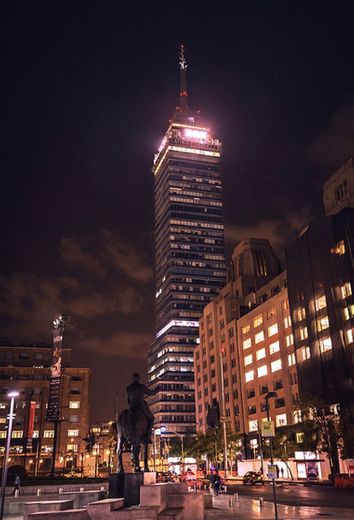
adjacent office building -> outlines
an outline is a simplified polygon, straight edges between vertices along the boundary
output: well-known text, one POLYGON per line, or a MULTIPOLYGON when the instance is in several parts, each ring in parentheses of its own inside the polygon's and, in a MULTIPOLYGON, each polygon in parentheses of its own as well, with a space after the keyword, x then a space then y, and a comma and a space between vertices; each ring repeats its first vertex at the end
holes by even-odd
MULTIPOLYGON (((31 473, 48 473, 50 468, 53 448, 54 428, 53 423, 45 421, 49 392, 50 366, 52 362, 52 346, 44 344, 28 345, 4 345, 0 346, 0 378, 2 382, 0 392, 0 455, 4 453, 5 445, 7 418, 9 402, 7 395, 10 390, 18 390, 20 394, 16 401, 15 417, 11 443, 10 464, 21 464, 31 473), (34 421, 30 427, 30 410, 32 405, 34 409, 34 421)), ((61 402, 61 418, 59 425, 56 468, 63 468, 81 467, 85 453, 85 443, 84 438, 87 434, 89 429, 89 390, 90 368, 71 368, 71 350, 64 347, 62 363, 61 402)))
POLYGON ((179 104, 171 120, 154 160, 153 171, 155 182, 155 231, 156 299, 156 339, 149 349, 148 360, 148 377, 151 388, 159 387, 159 393, 148 400, 158 428, 164 426, 164 432, 176 432, 182 434, 195 431, 194 375, 193 370, 193 352, 199 338, 199 319, 206 304, 218 294, 226 279, 224 240, 224 225, 221 176, 220 172, 221 142, 214 137, 212 130, 198 112, 189 108, 186 84, 186 64, 182 46, 180 58, 181 87, 179 104))
POLYGON ((228 282, 216 299, 205 307, 200 323, 200 343, 195 350, 196 404, 197 425, 198 431, 206 431, 206 420, 208 409, 216 402, 220 404, 221 419, 226 421, 234 432, 245 434, 250 437, 259 430, 261 422, 266 418, 265 395, 270 391, 276 392, 276 398, 270 401, 270 412, 277 426, 283 426, 295 423, 298 419, 297 405, 299 397, 298 391, 293 338, 287 290, 286 272, 277 275, 279 265, 267 240, 251 240, 242 241, 235 249, 232 260, 232 265, 245 255, 251 262, 249 267, 228 282), (240 287, 244 288, 250 283, 248 295, 240 299, 240 287), (241 279, 244 274, 245 280, 241 279))
POLYGON ((354 168, 352 158, 324 184, 323 197, 326 215, 309 223, 292 245, 287 252, 289 295, 294 331, 295 348, 301 396, 305 399, 313 397, 320 399, 329 406, 339 404, 343 407, 353 407, 354 399, 354 262, 353 254, 354 246, 354 168))

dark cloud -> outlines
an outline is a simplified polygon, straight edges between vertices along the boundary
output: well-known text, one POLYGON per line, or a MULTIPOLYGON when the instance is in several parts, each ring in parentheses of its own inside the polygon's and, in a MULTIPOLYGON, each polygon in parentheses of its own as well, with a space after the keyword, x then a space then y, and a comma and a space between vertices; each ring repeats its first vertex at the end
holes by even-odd
POLYGON ((100 278, 102 278, 109 269, 114 269, 117 273, 128 276, 128 278, 141 283, 147 283, 152 279, 153 272, 142 251, 135 245, 123 239, 121 235, 117 232, 113 232, 105 229, 97 240, 86 240, 86 250, 77 240, 70 238, 63 238, 61 241, 61 250, 62 258, 70 265, 81 267, 100 278))
POLYGON ((226 242, 231 246, 233 246, 242 240, 249 238, 257 238, 268 239, 275 251, 282 257, 284 250, 290 239, 294 237, 308 222, 310 217, 310 212, 308 208, 303 208, 298 214, 288 214, 281 218, 259 221, 252 225, 247 226, 227 225, 225 231, 226 242))
POLYGON ((124 331, 120 331, 108 336, 92 337, 83 340, 79 342, 79 346, 95 352, 100 355, 127 358, 141 358, 145 360, 146 356, 147 348, 150 343, 152 338, 149 332, 143 332, 139 333, 124 331))
POLYGON ((90 253, 83 251, 81 247, 76 240, 68 238, 63 238, 60 245, 62 257, 64 261, 71 265, 82 267, 91 273, 101 278, 104 276, 104 270, 99 261, 98 257, 90 253))
POLYGON ((309 154, 310 158, 313 162, 322 166, 328 169, 328 171, 335 170, 341 166, 354 155, 354 101, 350 104, 340 108, 333 113, 327 126, 324 130, 320 131, 316 138, 310 147, 309 154))
POLYGON ((143 251, 132 244, 123 240, 119 233, 108 231, 103 232, 102 249, 102 253, 112 264, 115 267, 130 278, 139 282, 144 283, 149 282, 153 275, 153 271, 151 267, 151 261, 147 262, 144 251, 143 251))
MULTIPOLYGON (((60 242, 60 248, 64 264, 69 264, 74 276, 57 277, 53 276, 41 276, 31 273, 18 273, 11 276, 0 276, 0 314, 5 324, 2 328, 3 340, 7 336, 14 339, 24 339, 37 341, 49 327, 53 317, 64 312, 68 313, 73 320, 92 320, 111 317, 116 319, 116 329, 115 333, 119 333, 119 318, 124 315, 133 315, 141 310, 144 300, 142 283, 149 281, 152 275, 152 270, 149 266, 130 243, 122 240, 118 234, 105 230, 95 239, 90 239, 88 248, 84 249, 78 241, 72 238, 63 238, 60 242)), ((84 325, 79 328, 84 331, 88 328, 84 325)))

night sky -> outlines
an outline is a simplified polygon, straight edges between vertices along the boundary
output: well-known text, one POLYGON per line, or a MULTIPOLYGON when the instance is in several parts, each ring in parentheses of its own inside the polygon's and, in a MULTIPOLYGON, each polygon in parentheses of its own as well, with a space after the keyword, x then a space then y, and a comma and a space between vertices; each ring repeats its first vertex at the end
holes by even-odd
POLYGON ((111 418, 117 392, 121 408, 125 405, 125 387, 133 370, 139 370, 146 379, 146 354, 154 332, 153 241, 153 191, 152 160, 179 98, 178 45, 182 41, 187 49, 189 104, 201 110, 223 143, 223 166, 227 244, 229 253, 237 241, 248 236, 269 238, 279 255, 288 241, 309 219, 321 213, 321 185, 326 178, 354 154, 354 3, 325 1, 169 2, 128 2, 108 1, 6 2, 0 15, 1 51, 1 204, 0 307, 2 340, 41 342, 49 341, 52 318, 65 311, 71 315, 64 342, 73 349, 74 364, 92 368, 92 420, 111 418))

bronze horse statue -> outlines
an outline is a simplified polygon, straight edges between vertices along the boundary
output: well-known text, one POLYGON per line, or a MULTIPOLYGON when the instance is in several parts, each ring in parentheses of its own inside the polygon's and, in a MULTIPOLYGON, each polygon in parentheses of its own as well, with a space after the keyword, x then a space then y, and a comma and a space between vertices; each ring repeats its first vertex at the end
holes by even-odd
POLYGON ((127 396, 129 409, 123 411, 117 418, 116 426, 117 432, 117 438, 118 472, 124 472, 122 457, 123 451, 126 450, 128 444, 132 455, 133 468, 136 473, 141 471, 139 459, 141 444, 144 444, 144 471, 149 471, 148 464, 148 446, 151 441, 151 435, 153 427, 154 418, 147 404, 144 399, 144 395, 155 395, 159 389, 151 390, 140 382, 140 374, 134 373, 132 382, 127 388, 127 396))
POLYGON ((141 471, 139 459, 140 455, 141 445, 142 443, 144 447, 144 471, 149 472, 148 461, 148 447, 149 443, 148 432, 148 421, 140 409, 136 408, 137 409, 126 409, 119 414, 116 424, 117 432, 117 453, 118 461, 117 472, 124 472, 122 457, 123 451, 131 451, 132 455, 132 461, 134 472, 139 472, 141 471))

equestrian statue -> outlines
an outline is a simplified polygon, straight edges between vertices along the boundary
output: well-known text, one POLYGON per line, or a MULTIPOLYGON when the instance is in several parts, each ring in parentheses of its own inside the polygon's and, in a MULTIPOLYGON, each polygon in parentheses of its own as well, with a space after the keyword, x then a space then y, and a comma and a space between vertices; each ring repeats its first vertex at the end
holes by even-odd
POLYGON ((139 374, 133 373, 133 381, 127 388, 127 395, 129 408, 121 412, 117 418, 116 427, 117 425, 117 447, 118 463, 117 470, 119 474, 124 472, 122 457, 123 451, 131 451, 134 472, 141 472, 139 459, 141 444, 144 446, 144 471, 148 472, 148 446, 151 442, 151 436, 154 422, 154 418, 147 404, 144 399, 144 395, 155 395, 159 389, 151 390, 141 383, 139 374))

